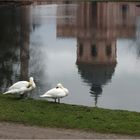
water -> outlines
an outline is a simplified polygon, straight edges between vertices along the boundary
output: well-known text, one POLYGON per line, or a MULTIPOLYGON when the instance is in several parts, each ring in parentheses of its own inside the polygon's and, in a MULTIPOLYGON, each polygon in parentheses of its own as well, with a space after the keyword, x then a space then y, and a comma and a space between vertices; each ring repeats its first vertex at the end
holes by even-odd
POLYGON ((39 99, 39 96, 49 89, 55 87, 57 83, 61 82, 64 86, 70 90, 70 95, 60 101, 69 104, 75 104, 87 106, 95 106, 112 109, 120 109, 140 112, 140 43, 140 3, 136 2, 132 3, 120 2, 115 3, 115 2, 102 3, 96 2, 72 2, 68 3, 63 1, 58 2, 34 3, 34 5, 17 7, 7 6, 0 6, 0 57, 0 91, 3 92, 13 83, 19 80, 27 80, 30 76, 34 77, 37 87, 31 94, 31 98, 39 99))

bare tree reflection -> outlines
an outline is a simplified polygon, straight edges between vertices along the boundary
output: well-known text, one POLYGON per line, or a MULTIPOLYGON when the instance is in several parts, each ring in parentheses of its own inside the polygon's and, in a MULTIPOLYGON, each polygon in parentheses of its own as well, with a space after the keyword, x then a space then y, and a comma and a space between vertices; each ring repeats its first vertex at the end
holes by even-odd
MULTIPOLYGON (((29 79, 29 40, 30 36, 29 38, 30 32, 30 17, 29 19, 30 15, 29 8, 21 8, 20 13, 20 78, 21 80, 25 80, 28 81, 29 79)), ((28 96, 27 95, 27 93, 23 94, 24 97, 28 96)))
POLYGON ((30 28, 29 22, 28 15, 29 17, 29 12, 28 10, 24 8, 22 9, 12 7, 8 6, 10 7, 0 7, 0 26, 1 32, 0 36, 1 40, 0 45, 2 51, 0 54, 0 62, 1 60, 0 68, 0 72, 2 73, 0 76, 1 80, 0 87, 2 92, 8 87, 15 82, 19 80, 28 80, 29 58, 29 26, 30 28), (5 13, 5 9, 7 9, 6 11, 5 13))
POLYGON ((0 57, 0 88, 2 92, 10 85, 12 84, 15 79, 16 75, 17 77, 17 73, 19 58, 19 53, 18 42, 19 44, 18 35, 19 35, 18 28, 18 22, 17 20, 18 14, 16 15, 11 13, 19 12, 14 9, 10 7, 7 7, 7 11, 5 11, 5 7, 0 7, 0 28, 1 32, 0 37, 0 46, 1 50, 0 57))
POLYGON ((21 70, 20 74, 21 73, 20 78, 21 80, 25 79, 23 80, 28 80, 28 75, 29 59, 29 25, 28 21, 29 23, 28 17, 29 13, 26 8, 26 11, 25 9, 21 9, 20 14, 21 14, 20 19, 20 23, 21 21, 20 26, 20 57, 21 65, 20 72, 21 70))

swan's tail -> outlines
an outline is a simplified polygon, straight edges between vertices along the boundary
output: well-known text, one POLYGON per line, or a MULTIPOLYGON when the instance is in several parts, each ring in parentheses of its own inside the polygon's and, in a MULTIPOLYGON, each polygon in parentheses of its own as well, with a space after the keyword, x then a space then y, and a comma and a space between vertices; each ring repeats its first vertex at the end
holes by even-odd
POLYGON ((45 96, 43 95, 38 96, 42 98, 45 96))
POLYGON ((47 97, 45 98, 51 98, 53 96, 42 94, 44 95, 40 95, 39 97, 43 98, 47 97))
POLYGON ((8 92, 4 92, 3 94, 10 94, 12 92, 10 91, 6 91, 8 92))
POLYGON ((12 94, 20 92, 20 90, 16 89, 11 89, 13 90, 9 90, 3 93, 4 94, 12 94))

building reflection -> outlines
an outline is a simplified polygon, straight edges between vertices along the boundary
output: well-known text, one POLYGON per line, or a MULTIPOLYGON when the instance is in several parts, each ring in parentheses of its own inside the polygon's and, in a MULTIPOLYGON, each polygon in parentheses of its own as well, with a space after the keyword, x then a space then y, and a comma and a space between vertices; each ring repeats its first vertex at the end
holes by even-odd
POLYGON ((107 35, 107 26, 103 24, 103 21, 98 21, 104 17, 98 17, 98 15, 101 10, 99 10, 97 2, 92 2, 92 4, 90 3, 83 3, 79 6, 78 17, 77 23, 78 23, 77 45, 77 58, 76 63, 80 74, 83 79, 88 83, 91 88, 90 89, 90 93, 94 98, 95 106, 97 106, 97 102, 98 98, 102 93, 102 86, 106 84, 109 80, 110 81, 114 72, 116 64, 116 40, 111 36, 107 35), (104 27, 103 28, 102 30, 100 26, 104 27), (97 33, 101 32, 100 33, 100 34, 97 33))
POLYGON ((62 2, 62 3, 66 5, 65 6, 63 5, 59 5, 57 9, 57 17, 64 17, 62 18, 58 18, 57 21, 57 37, 61 38, 61 37, 65 38, 66 36, 66 38, 75 37, 77 36, 77 6, 79 5, 75 4, 70 4, 72 3, 66 4, 62 2))
POLYGON ((117 39, 122 38, 134 38, 136 33, 136 19, 138 15, 139 8, 138 3, 121 2, 117 3, 111 2, 101 2, 103 3, 95 2, 81 2, 74 5, 76 6, 71 6, 71 10, 67 11, 65 9, 67 5, 63 9, 61 6, 61 12, 58 12, 59 15, 63 15, 67 16, 71 15, 73 17, 73 22, 69 22, 66 18, 57 20, 57 37, 77 37, 77 58, 76 62, 79 74, 84 81, 89 84, 91 96, 93 96, 95 100, 95 106, 97 106, 97 102, 98 98, 102 93, 103 89, 102 90, 103 86, 107 84, 111 80, 114 73, 117 62, 117 53, 116 55, 117 49, 116 47, 117 43, 117 39))

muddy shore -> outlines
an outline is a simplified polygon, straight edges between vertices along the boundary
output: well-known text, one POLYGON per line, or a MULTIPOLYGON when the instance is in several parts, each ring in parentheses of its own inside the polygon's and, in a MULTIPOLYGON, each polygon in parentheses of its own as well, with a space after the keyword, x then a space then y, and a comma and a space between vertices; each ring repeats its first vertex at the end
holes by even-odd
POLYGON ((101 138, 108 139, 128 139, 133 139, 140 138, 140 137, 136 136, 123 135, 111 134, 105 134, 93 132, 89 132, 80 130, 64 129, 58 128, 46 128, 34 126, 26 126, 22 124, 9 123, 1 122, 0 125, 0 139, 43 139, 41 138, 50 139, 94 139, 92 138, 97 139, 101 138))

